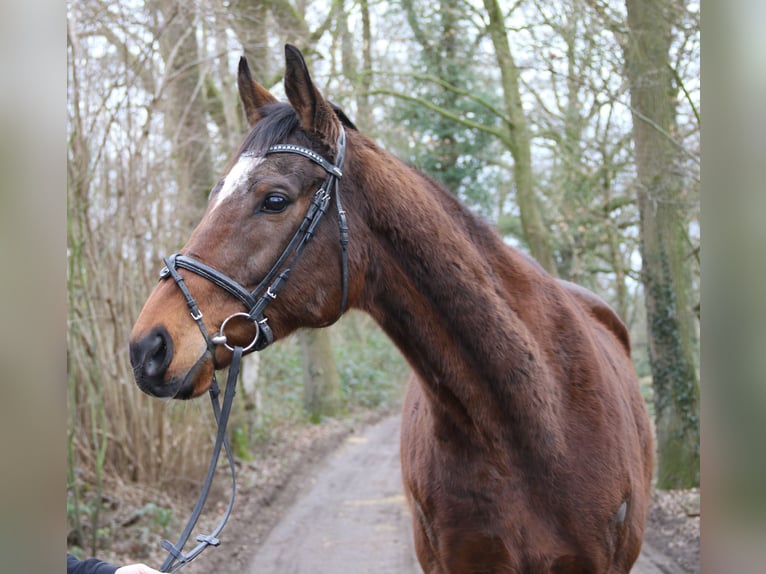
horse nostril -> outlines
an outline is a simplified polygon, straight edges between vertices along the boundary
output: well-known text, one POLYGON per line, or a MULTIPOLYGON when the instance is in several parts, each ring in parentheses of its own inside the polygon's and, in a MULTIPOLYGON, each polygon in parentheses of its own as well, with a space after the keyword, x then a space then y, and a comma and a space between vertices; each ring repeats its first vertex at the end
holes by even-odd
POLYGON ((161 374, 167 353, 167 345, 164 338, 159 334, 155 334, 149 342, 145 358, 144 369, 147 376, 155 376, 161 374))
POLYGON ((158 327, 143 339, 137 343, 131 345, 131 362, 136 373, 141 373, 144 377, 156 379, 162 378, 169 366, 172 356, 172 341, 167 331, 164 327, 158 327))

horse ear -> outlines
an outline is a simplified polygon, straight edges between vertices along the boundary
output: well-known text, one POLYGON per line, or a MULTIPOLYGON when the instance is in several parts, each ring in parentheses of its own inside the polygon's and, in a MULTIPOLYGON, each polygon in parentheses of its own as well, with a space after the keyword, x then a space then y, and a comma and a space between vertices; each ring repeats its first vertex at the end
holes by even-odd
POLYGON ((242 56, 239 62, 237 82, 240 96, 248 122, 251 127, 261 119, 260 108, 267 104, 274 103, 278 101, 269 91, 253 80, 251 74, 246 58, 242 56))
POLYGON ((284 84, 287 97, 297 114, 302 128, 319 136, 321 140, 329 145, 334 146, 340 134, 340 125, 336 115, 330 103, 325 99, 314 85, 302 54, 294 45, 286 44, 285 49, 286 67, 284 84))

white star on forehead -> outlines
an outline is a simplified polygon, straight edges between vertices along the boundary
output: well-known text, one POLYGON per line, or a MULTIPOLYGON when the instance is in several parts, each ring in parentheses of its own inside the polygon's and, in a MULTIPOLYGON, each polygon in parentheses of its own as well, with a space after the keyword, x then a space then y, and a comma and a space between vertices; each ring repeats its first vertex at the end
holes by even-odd
POLYGON ((244 154, 243 153, 224 179, 223 186, 216 197, 213 205, 211 211, 216 209, 220 205, 229 197, 239 190, 247 180, 251 173, 265 158, 261 157, 244 154))

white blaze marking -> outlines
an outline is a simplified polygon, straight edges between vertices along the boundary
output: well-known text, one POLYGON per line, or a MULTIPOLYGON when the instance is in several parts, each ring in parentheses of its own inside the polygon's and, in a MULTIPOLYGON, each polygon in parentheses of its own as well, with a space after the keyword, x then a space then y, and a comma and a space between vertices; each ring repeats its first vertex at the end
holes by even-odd
POLYGON ((253 170, 263 161, 264 157, 243 156, 239 158, 237 162, 226 176, 223 185, 216 198, 212 210, 216 209, 227 198, 235 193, 246 181, 253 170))

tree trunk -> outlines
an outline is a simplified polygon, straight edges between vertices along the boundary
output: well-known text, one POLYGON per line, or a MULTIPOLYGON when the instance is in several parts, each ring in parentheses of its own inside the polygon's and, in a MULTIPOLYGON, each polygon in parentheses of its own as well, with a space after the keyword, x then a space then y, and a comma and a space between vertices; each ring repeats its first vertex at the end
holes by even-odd
POLYGON ((501 74, 501 80, 506 113, 509 120, 507 127, 511 153, 514 160, 514 176, 517 202, 519 209, 523 231, 532 255, 547 271, 556 274, 556 268, 548 233, 534 192, 531 153, 531 139, 521 102, 519 87, 519 74, 512 55, 506 32, 503 14, 497 0, 484 0, 484 4, 489 16, 490 23, 488 28, 494 47, 501 74))
POLYGON ((375 127, 372 121, 372 112, 369 93, 372 82, 371 26, 368 0, 360 0, 360 7, 362 22, 362 39, 361 62, 357 62, 357 43, 348 26, 348 14, 343 0, 339 2, 338 31, 341 41, 341 59, 343 75, 351 81, 354 87, 356 106, 356 115, 353 120, 360 130, 368 132, 375 127))
POLYGON ((368 129, 373 125, 372 116, 372 111, 369 93, 372 83, 372 41, 371 23, 369 7, 369 0, 360 0, 360 7, 362 18, 362 52, 361 75, 358 88, 359 92, 356 99, 357 103, 358 114, 357 121, 364 131, 368 129))
POLYGON ((340 394, 340 375, 332 351, 329 334, 326 329, 313 329, 301 331, 299 335, 301 343, 304 380, 304 407, 312 422, 319 422, 322 417, 333 416, 339 413, 341 405, 340 394))
POLYGON ((176 0, 157 0, 154 5, 161 16, 158 37, 160 51, 166 66, 165 74, 167 79, 165 114, 165 130, 172 144, 180 196, 178 206, 185 205, 185 209, 179 212, 181 226, 191 228, 196 224, 204 210, 214 177, 210 146, 210 137, 206 123, 204 95, 204 75, 200 70, 200 61, 194 17, 194 5, 176 0))
POLYGON ((241 139, 246 124, 241 108, 236 84, 231 81, 231 72, 228 66, 228 45, 226 25, 222 15, 217 13, 214 32, 215 44, 215 52, 218 56, 216 66, 217 78, 210 74, 207 81, 207 91, 208 107, 211 118, 217 123, 222 134, 226 148, 233 149, 237 147, 241 139))
POLYGON ((626 0, 630 35, 626 50, 626 73, 630 86, 638 186, 638 198, 643 266, 642 271, 647 316, 649 347, 653 377, 658 455, 658 488, 682 488, 699 485, 699 386, 694 357, 695 342, 694 317, 689 298, 691 283, 688 265, 688 224, 678 161, 678 148, 672 137, 676 130, 674 99, 669 53, 676 7, 670 0, 626 0))
MULTIPOLYGON (((438 78, 447 84, 457 89, 465 89, 468 80, 465 69, 461 61, 461 53, 467 50, 460 32, 460 26, 464 10, 459 0, 438 0, 437 15, 432 19, 423 17, 422 5, 412 0, 405 0, 402 5, 406 12, 408 22, 416 40, 422 49, 422 60, 429 74, 438 78)), ((459 142, 459 125, 451 118, 439 114, 428 118, 428 131, 436 142, 430 148, 430 161, 419 166, 435 177, 449 190, 457 195, 465 178, 465 174, 458 164, 461 153, 459 142)), ((460 110, 460 96, 453 90, 448 90, 434 86, 428 90, 425 97, 445 110, 460 110)))
POLYGON ((231 20, 232 27, 241 44, 248 62, 253 78, 267 88, 271 87, 273 73, 269 64, 273 58, 268 43, 268 10, 266 5, 262 2, 250 0, 243 0, 232 5, 233 16, 231 20))

